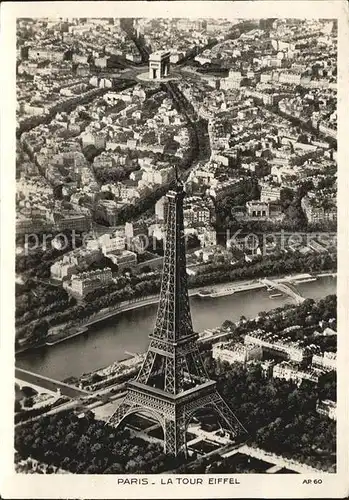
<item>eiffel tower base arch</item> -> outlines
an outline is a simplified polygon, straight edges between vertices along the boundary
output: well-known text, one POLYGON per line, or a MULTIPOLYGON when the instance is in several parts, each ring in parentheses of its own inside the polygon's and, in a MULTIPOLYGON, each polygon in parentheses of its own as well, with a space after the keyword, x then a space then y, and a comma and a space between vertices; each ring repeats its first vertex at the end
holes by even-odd
POLYGON ((207 407, 215 411, 227 425, 228 429, 235 438, 246 432, 244 428, 225 401, 223 399, 215 388, 215 382, 211 381, 207 387, 200 387, 192 391, 183 392, 179 397, 172 398, 164 397, 151 390, 152 388, 136 382, 130 382, 128 385, 128 391, 124 399, 109 420, 107 424, 117 428, 128 415, 142 411, 153 415, 156 420, 158 420, 163 430, 164 438, 164 453, 176 456, 180 454, 187 455, 186 436, 187 429, 192 417, 197 410, 207 407))

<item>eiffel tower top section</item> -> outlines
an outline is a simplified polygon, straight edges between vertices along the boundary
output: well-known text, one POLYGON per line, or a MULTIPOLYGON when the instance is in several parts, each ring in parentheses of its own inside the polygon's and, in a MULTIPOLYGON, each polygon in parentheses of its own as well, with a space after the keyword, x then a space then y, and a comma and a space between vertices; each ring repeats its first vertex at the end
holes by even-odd
POLYGON ((168 202, 166 224, 166 236, 164 260, 159 305, 154 331, 149 338, 158 339, 175 344, 193 340, 196 336, 193 332, 192 322, 190 312, 187 281, 183 207, 183 202, 185 194, 182 182, 179 177, 176 169, 176 177, 175 186, 167 194, 168 202))

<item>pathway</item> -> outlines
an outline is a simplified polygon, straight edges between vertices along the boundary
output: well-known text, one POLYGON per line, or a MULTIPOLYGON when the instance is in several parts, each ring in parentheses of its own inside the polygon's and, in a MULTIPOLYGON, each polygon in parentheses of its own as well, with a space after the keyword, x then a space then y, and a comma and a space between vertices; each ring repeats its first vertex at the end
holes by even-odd
POLYGON ((276 466, 289 469, 299 473, 308 474, 323 474, 323 471, 314 468, 305 464, 303 464, 294 460, 283 457, 270 452, 267 452, 261 449, 257 448, 253 448, 247 445, 243 445, 243 446, 235 449, 227 453, 222 457, 226 458, 233 455, 237 453, 241 453, 258 459, 267 462, 272 463, 276 466))

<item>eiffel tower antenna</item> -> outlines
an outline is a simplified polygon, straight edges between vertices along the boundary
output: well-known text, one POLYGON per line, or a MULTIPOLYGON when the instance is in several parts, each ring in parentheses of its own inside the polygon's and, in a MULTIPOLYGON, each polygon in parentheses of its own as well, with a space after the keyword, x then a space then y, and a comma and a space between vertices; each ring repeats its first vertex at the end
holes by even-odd
POLYGON ((109 424, 116 427, 130 414, 145 411, 150 414, 161 424, 164 435, 164 448, 166 453, 177 455, 186 451, 186 432, 193 414, 202 407, 213 409, 225 422, 233 437, 245 434, 246 430, 217 391, 215 381, 209 379, 198 348, 198 334, 193 331, 189 301, 186 267, 186 258, 184 234, 183 208, 184 190, 176 168, 176 186, 167 193, 168 203, 166 226, 166 240, 162 278, 158 309, 154 328, 149 337, 150 341, 145 358, 136 378, 128 383, 125 397, 109 420, 109 424))

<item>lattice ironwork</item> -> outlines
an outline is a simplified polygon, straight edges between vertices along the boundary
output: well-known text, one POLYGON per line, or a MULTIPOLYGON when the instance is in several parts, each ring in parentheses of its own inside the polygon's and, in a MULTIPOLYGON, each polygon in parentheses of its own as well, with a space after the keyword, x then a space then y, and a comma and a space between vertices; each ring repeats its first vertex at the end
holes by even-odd
POLYGON ((148 351, 144 360, 141 368, 136 379, 140 382, 146 384, 148 381, 151 371, 153 367, 156 355, 157 354, 153 351, 149 350, 148 351))
POLYGON ((123 401, 109 420, 109 424, 117 427, 124 418, 131 413, 147 411, 154 415, 163 427, 165 452, 176 455, 186 451, 186 432, 191 418, 198 409, 210 406, 223 419, 234 436, 246 431, 217 391, 214 382, 209 380, 197 344, 198 335, 193 332, 190 310, 187 282, 183 214, 183 203, 184 193, 183 184, 177 179, 175 188, 167 193, 168 204, 166 228, 167 232, 162 279, 158 310, 154 330, 150 335, 150 342, 146 356, 136 379, 128 384, 128 390, 123 401))
POLYGON ((184 193, 182 183, 177 183, 176 189, 167 193, 168 203, 164 263, 158 311, 153 336, 159 338, 165 338, 173 342, 191 335, 193 332, 189 306, 189 301, 187 285, 186 263, 184 229, 183 214, 183 205, 184 193))

